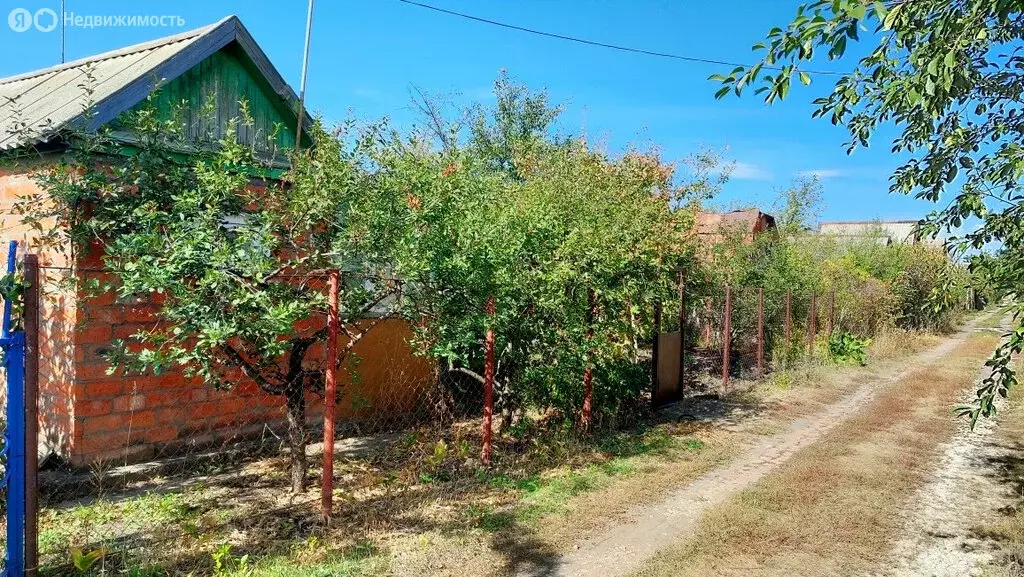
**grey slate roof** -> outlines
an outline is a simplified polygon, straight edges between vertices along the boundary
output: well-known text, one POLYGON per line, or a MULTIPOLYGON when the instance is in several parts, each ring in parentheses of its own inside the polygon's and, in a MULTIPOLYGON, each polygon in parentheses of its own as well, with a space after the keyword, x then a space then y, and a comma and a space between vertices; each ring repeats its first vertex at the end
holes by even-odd
POLYGON ((294 110, 296 96, 236 16, 230 16, 214 24, 171 36, 48 68, 6 78, 0 78, 0 151, 34 145, 58 138, 63 130, 71 127, 92 129, 109 122, 147 97, 157 83, 173 80, 231 42, 237 42, 277 93, 294 110), (84 112, 91 104, 91 116, 86 127, 84 112))
POLYGON ((944 247, 947 240, 945 236, 941 235, 935 238, 926 235, 922 236, 917 231, 918 221, 905 220, 895 221, 849 221, 823 222, 819 224, 818 229, 819 234, 835 238, 840 241, 859 242, 874 242, 882 245, 903 244, 921 244, 938 248, 944 247))
POLYGON ((852 221, 820 222, 818 228, 818 232, 823 235, 861 239, 875 239, 884 244, 899 243, 913 243, 918 241, 915 235, 917 221, 908 221, 852 221))

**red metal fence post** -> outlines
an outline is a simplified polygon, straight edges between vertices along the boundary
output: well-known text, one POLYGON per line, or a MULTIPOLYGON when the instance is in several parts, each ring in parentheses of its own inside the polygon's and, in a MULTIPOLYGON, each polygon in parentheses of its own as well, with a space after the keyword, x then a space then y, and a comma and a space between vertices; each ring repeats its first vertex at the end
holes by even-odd
MULTIPOLYGON (((592 348, 588 348, 585 361, 584 380, 583 423, 584 430, 589 430, 591 426, 593 393, 592 380, 593 373, 591 364, 593 356, 593 352, 592 348)), ((594 331, 593 324, 595 315, 596 299, 594 289, 588 289, 588 302, 587 321, 588 325, 587 334, 587 339, 588 347, 592 346, 594 331)))
POLYGON ((814 351, 814 343, 816 331, 816 322, 817 310, 816 295, 812 293, 810 299, 810 305, 808 325, 808 355, 813 357, 814 351))
POLYGON ((23 320, 25 339, 24 383, 25 419, 25 542, 24 552, 25 576, 37 576, 38 560, 38 398, 39 358, 39 303, 41 290, 39 260, 37 254, 26 254, 24 260, 24 276, 29 285, 24 294, 23 320))
POLYGON ((321 515, 325 522, 329 522, 333 513, 333 466, 335 435, 335 421, 337 362, 337 344, 339 325, 339 306, 340 272, 336 269, 329 272, 328 286, 327 333, 325 377, 322 484, 321 501, 321 515))
POLYGON ((659 384, 658 376, 660 360, 660 343, 662 308, 661 301, 654 303, 652 355, 652 399, 657 395, 659 384))
POLYGON ((835 291, 831 290, 829 295, 828 312, 828 316, 827 333, 830 339, 834 331, 835 317, 835 291))
POLYGON ((723 325, 723 342, 722 349, 723 353, 722 364, 722 377, 723 387, 727 386, 729 382, 731 347, 731 327, 732 305, 732 289, 728 284, 725 288, 725 301, 723 325))
POLYGON ((686 333, 685 287, 685 273, 681 269, 678 274, 679 310, 679 331, 680 335, 678 381, 676 395, 677 399, 682 399, 685 385, 685 355, 686 333))
POLYGON ((495 339, 492 325, 495 312, 495 298, 491 296, 487 299, 486 312, 489 318, 485 336, 484 398, 483 439, 481 458, 484 465, 490 465, 492 452, 493 389, 495 372, 494 361, 494 349, 495 339))
POLYGON ((757 322, 757 371, 758 377, 763 376, 764 372, 764 292, 763 288, 758 288, 758 295, 757 322))

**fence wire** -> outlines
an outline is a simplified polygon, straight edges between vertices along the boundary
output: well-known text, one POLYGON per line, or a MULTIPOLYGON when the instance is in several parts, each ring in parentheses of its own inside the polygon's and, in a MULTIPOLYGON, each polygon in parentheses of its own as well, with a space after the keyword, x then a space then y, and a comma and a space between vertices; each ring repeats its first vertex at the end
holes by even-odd
MULTIPOLYGON (((80 271, 78 280, 60 268, 45 268, 41 290, 40 435, 44 449, 40 529, 41 566, 58 575, 83 570, 109 574, 156 575, 210 575, 219 567, 244 565, 245 554, 262 557, 321 551, 325 539, 340 551, 358 551, 384 534, 419 532, 481 521, 510 497, 499 489, 519 486, 550 466, 580 462, 594 450, 587 440, 550 424, 554 416, 532 407, 527 418, 495 406, 493 459, 489 467, 481 467, 483 389, 477 377, 448 369, 414 349, 412 327, 401 318, 384 319, 358 343, 340 371, 333 487, 336 514, 330 527, 319 518, 322 396, 311 390, 307 395, 307 491, 296 494, 289 492, 289 456, 284 399, 266 393, 241 377, 228 388, 219 391, 173 370, 157 375, 111 371, 107 355, 114 340, 127 338, 154 323, 153 305, 90 289, 110 279, 100 271, 80 271)), ((685 296, 682 314, 679 301, 662 303, 662 332, 679 331, 681 316, 686 326, 684 397, 721 392, 724 342, 730 342, 729 375, 735 381, 754 378, 757 365, 757 287, 731 287, 730 332, 725 334, 725 287, 709 287, 685 296)), ((811 294, 790 294, 789 343, 785 338, 785 294, 764 294, 762 347, 765 371, 780 368, 807 356, 811 294)), ((836 303, 835 326, 856 327, 869 317, 844 300, 836 303)), ((636 401, 636 416, 650 412, 654 383, 648 379, 636 401)), ((637 375, 652 375, 651 342, 637 359, 637 375)), ((828 297, 818 296, 818 335, 828 326, 828 297)), ((323 363, 322 347, 309 353, 310 364, 323 363)), ((625 409, 611 426, 633 422, 625 409)), ((637 318, 651 319, 650 310, 637 313, 637 318)))

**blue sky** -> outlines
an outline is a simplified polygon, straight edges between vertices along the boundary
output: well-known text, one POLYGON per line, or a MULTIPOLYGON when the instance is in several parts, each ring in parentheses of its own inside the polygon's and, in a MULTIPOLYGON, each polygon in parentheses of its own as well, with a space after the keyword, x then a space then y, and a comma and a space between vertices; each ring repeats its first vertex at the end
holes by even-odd
MULTIPOLYGON (((489 100, 492 82, 501 69, 532 88, 547 88, 554 102, 566 105, 561 128, 567 132, 583 133, 617 151, 632 143, 657 146, 665 159, 680 159, 705 147, 713 147, 738 164, 718 203, 756 204, 768 209, 778 192, 800 174, 814 172, 822 177, 825 195, 824 220, 917 219, 935 207, 930 203, 887 193, 887 178, 900 161, 889 152, 889 133, 876 137, 871 148, 845 155, 846 130, 812 118, 812 99, 831 90, 830 77, 818 77, 809 88, 794 88, 787 102, 767 107, 754 94, 717 101, 712 97, 717 85, 706 80, 710 74, 728 71, 728 67, 683 62, 569 43, 452 17, 390 0, 319 0, 316 6, 307 92, 308 106, 329 119, 387 117, 404 127, 416 118, 409 106, 409 89, 413 84, 429 92, 458 92, 463 102, 489 100)), ((750 49, 772 26, 785 24, 795 13, 796 0, 424 0, 433 5, 522 26, 610 43, 719 60, 750 62, 755 54, 750 49)), ((67 28, 67 57, 71 60, 211 23, 230 13, 237 13, 287 80, 298 88, 306 7, 305 0, 235 2, 223 0, 66 0, 66 10, 77 15, 175 15, 184 18, 185 27, 67 28)), ((59 33, 32 29, 18 34, 4 24, 11 8, 59 8, 59 0, 0 0, 0 77, 59 63, 59 33)), ((841 69, 844 63, 820 62, 816 68, 841 69)))

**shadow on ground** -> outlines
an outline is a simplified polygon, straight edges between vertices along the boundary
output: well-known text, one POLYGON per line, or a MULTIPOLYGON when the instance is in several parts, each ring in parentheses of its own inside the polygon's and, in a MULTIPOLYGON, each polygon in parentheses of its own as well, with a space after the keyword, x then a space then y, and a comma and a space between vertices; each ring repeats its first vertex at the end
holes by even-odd
MULTIPOLYGON (((599 439, 583 439, 571 434, 537 443, 503 437, 496 448, 496 464, 489 470, 481 469, 465 448, 478 446, 474 427, 414 431, 392 440, 372 453, 336 460, 336 514, 329 527, 320 522, 318 470, 310 470, 310 491, 296 496, 287 492, 287 456, 281 456, 211 465, 93 495, 60 502, 51 496, 42 516, 44 576, 73 574, 71 549, 105 552, 102 569, 113 574, 171 575, 212 574, 218 550, 223 564, 256 563, 279 558, 314 563, 326 554, 345 557, 376 556, 387 543, 380 536, 438 534, 458 540, 471 534, 486 538, 505 575, 551 575, 559 559, 558 551, 515 517, 516 483, 535 482, 539 473, 557 466, 585 466, 611 457, 661 452, 661 436, 652 439, 645 436, 649 423, 599 439), (487 515, 469 513, 475 508, 487 508, 487 515), (152 566, 160 571, 138 573, 152 566)), ((653 421, 668 422, 668 431, 692 429, 696 424, 662 414, 653 421)))
POLYGON ((1015 495, 1016 503, 1001 510, 1002 514, 1013 517, 1024 503, 1024 443, 1006 442, 993 444, 1003 453, 1000 457, 986 459, 986 464, 991 468, 998 483, 1007 488, 1008 494, 1015 495))

